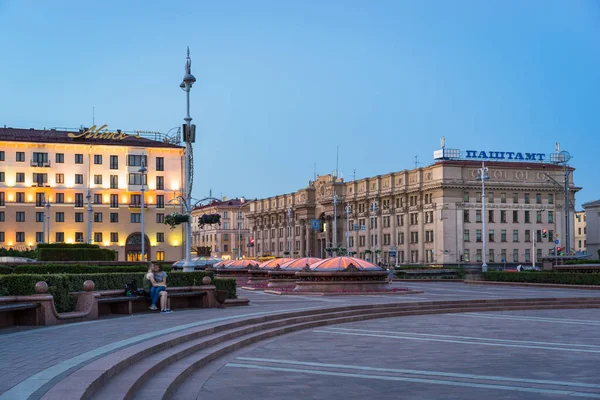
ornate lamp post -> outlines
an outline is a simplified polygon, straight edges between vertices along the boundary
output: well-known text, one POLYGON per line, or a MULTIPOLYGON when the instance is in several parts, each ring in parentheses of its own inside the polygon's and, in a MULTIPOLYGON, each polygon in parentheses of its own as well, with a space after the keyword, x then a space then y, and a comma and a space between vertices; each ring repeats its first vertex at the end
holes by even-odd
MULTIPOLYGON (((334 212, 334 220, 333 241, 333 247, 337 249, 338 245, 337 238, 337 208, 338 198, 337 193, 334 192, 333 198, 334 212)), ((336 250, 336 256, 338 255, 336 250)))
POLYGON ((191 73, 191 60, 188 46, 184 77, 180 85, 181 89, 186 92, 186 113, 184 129, 184 140, 186 144, 185 177, 184 207, 189 217, 186 226, 185 259, 183 266, 183 271, 188 272, 192 272, 194 267, 191 261, 191 206, 191 194, 193 178, 192 149, 192 145, 195 141, 195 125, 191 124, 192 119, 190 115, 190 93, 192 86, 197 80, 191 73))
POLYGON ((377 201, 373 201, 371 206, 371 210, 373 213, 373 219, 372 228, 373 232, 372 236, 373 244, 373 258, 372 258, 374 265, 376 262, 376 229, 377 219, 378 205, 377 201))
POLYGON ((482 268, 482 272, 487 272, 488 268, 486 261, 487 241, 486 222, 485 199, 485 180, 489 180, 488 169, 482 161, 482 167, 478 169, 477 180, 481 180, 482 190, 482 237, 483 241, 482 268))
POLYGON ((46 200, 45 205, 45 211, 46 227, 47 239, 46 243, 50 243, 50 202, 46 200))
POLYGON ((142 157, 142 165, 138 171, 140 175, 141 179, 141 216, 140 220, 141 224, 141 261, 144 262, 146 261, 145 254, 145 226, 144 213, 145 201, 144 196, 145 188, 144 184, 145 182, 145 178, 147 171, 144 160, 144 157, 142 157))
POLYGON ((350 228, 349 224, 350 220, 350 215, 352 211, 350 204, 347 204, 345 208, 346 216, 346 223, 347 227, 346 232, 346 236, 347 252, 346 250, 347 255, 350 255, 350 228))
POLYGON ((290 231, 291 227, 292 209, 290 206, 287 211, 287 243, 288 241, 287 246, 288 257, 291 257, 292 252, 291 251, 291 233, 290 231))

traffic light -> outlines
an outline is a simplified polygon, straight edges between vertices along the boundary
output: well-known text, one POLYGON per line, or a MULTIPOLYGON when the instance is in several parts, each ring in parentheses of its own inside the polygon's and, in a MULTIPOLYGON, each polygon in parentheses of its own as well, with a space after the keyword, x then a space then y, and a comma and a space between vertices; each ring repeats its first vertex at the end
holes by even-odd
POLYGON ((250 247, 254 247, 255 243, 255 239, 253 238, 251 238, 250 241, 250 247))
POLYGON ((543 238, 547 238, 548 237, 548 233, 546 229, 543 229, 542 232, 542 236, 543 238))
POLYGON ((557 247, 557 249, 558 255, 559 255, 563 256, 564 254, 564 248, 562 247, 557 247))
POLYGON ((460 255, 460 262, 464 262, 464 256, 462 255, 460 255))

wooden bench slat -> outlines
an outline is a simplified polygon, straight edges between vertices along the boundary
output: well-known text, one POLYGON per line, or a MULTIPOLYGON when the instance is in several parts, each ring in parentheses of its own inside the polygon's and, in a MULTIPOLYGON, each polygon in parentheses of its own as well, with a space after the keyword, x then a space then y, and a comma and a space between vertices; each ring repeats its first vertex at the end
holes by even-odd
POLYGON ((39 303, 25 303, 21 304, 16 304, 0 305, 0 312, 6 312, 22 310, 31 309, 35 309, 39 307, 39 303))

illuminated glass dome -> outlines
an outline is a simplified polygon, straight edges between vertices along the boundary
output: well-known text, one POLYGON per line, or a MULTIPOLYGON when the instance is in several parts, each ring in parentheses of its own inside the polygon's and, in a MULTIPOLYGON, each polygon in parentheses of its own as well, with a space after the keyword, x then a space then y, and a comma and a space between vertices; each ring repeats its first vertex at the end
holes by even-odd
POLYGON ((311 271, 329 272, 343 271, 352 266, 358 271, 383 271, 383 269, 376 265, 358 258, 341 256, 341 257, 328 258, 317 262, 309 267, 311 271))
POLYGON ((261 269, 273 269, 277 267, 277 266, 281 267, 282 264, 295 260, 292 258, 278 258, 276 259, 269 260, 259 265, 260 270, 261 269))
POLYGON ((220 262, 214 265, 214 268, 222 268, 229 264, 230 263, 234 261, 229 260, 225 260, 220 262))
POLYGON ((248 268, 256 266, 258 266, 259 263, 253 260, 249 260, 241 259, 243 260, 239 260, 231 261, 222 267, 227 269, 234 268, 248 268))
POLYGON ((309 257, 300 258, 289 261, 280 265, 280 270, 302 270, 306 265, 310 266, 315 263, 322 260, 321 258, 309 257))

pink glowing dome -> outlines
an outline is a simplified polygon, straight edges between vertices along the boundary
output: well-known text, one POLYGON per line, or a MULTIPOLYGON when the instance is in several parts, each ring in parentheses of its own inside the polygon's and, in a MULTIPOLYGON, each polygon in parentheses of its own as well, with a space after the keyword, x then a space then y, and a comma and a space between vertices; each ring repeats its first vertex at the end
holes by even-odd
POLYGON ((230 269, 231 268, 240 268, 240 269, 253 267, 259 265, 258 261, 250 260, 243 259, 241 260, 230 261, 228 264, 224 265, 224 268, 230 269))
POLYGON ((269 260, 259 265, 260 270, 261 269, 274 269, 278 266, 280 266, 285 263, 292 261, 294 261, 294 259, 290 258, 279 258, 275 259, 269 260))
POLYGON ((309 257, 294 259, 283 264, 280 264, 280 268, 283 270, 301 270, 307 265, 311 265, 317 262, 322 260, 321 258, 309 257))
POLYGON ((224 260, 222 261, 217 263, 212 267, 217 268, 222 268, 226 266, 227 265, 233 261, 229 260, 224 260))
POLYGON ((361 259, 352 257, 340 256, 342 257, 327 258, 309 266, 311 271, 331 272, 338 271, 343 271, 352 265, 355 268, 360 271, 383 271, 383 269, 376 265, 361 259))

